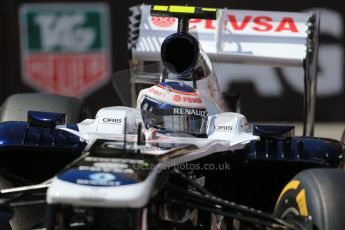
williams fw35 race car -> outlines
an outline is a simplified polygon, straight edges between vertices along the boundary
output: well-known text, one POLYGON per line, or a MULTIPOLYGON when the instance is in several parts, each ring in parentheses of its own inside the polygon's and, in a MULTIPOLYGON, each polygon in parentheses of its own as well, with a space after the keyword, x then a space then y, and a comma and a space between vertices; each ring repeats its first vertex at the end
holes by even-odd
MULTIPOLYGON (((345 172, 341 169, 343 165, 344 144, 335 140, 306 136, 312 132, 316 74, 318 18, 315 14, 224 10, 185 6, 143 6, 132 8, 133 12, 129 46, 132 52, 132 83, 159 81, 155 85, 141 90, 137 98, 136 107, 114 106, 100 109, 94 119, 83 119, 88 116, 81 102, 75 99, 53 95, 14 95, 6 100, 1 109, 0 138, 0 178, 1 186, 0 227, 5 230, 44 229, 53 230, 78 229, 82 230, 153 229, 292 229, 343 229, 345 222, 342 212, 345 207, 345 172), (230 111, 222 96, 210 59, 222 62, 231 61, 259 63, 275 65, 300 65, 305 68, 306 90, 306 113, 305 136, 300 137, 294 136, 294 126, 250 125, 244 115, 230 111), (144 60, 153 61, 161 58, 162 62, 160 76, 140 73, 138 65, 144 60), (198 31, 197 35, 191 32, 189 23, 193 20, 207 23, 216 27, 216 32, 198 31), (154 23, 166 17, 169 22, 175 22, 176 32, 172 32, 166 27, 155 31, 154 23), (245 17, 249 20, 240 21, 231 20, 245 17), (282 32, 278 35, 264 29, 282 32), (161 56, 157 58, 158 43, 161 56), (27 121, 20 121, 24 113, 27 121), (161 39, 164 32, 168 35, 161 39)), ((114 79, 115 85, 119 75, 115 74, 114 79)))

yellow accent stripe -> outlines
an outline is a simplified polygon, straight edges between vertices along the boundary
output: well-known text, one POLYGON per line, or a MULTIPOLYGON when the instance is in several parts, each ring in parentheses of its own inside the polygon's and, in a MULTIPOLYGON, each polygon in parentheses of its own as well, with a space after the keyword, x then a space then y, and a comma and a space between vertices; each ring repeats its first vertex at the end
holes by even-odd
POLYGON ((276 206, 276 208, 281 199, 284 194, 289 190, 293 189, 297 189, 300 183, 301 182, 297 180, 293 180, 289 182, 284 188, 279 197, 277 201, 276 206))
POLYGON ((298 205, 300 214, 302 216, 308 216, 307 202, 306 199, 305 189, 302 189, 298 194, 296 197, 296 201, 298 205))
POLYGON ((153 10, 162 11, 167 11, 168 10, 168 6, 160 5, 155 5, 153 8, 153 10))
POLYGON ((195 13, 195 7, 183 6, 170 6, 169 8, 169 12, 176 13, 191 13, 191 14, 195 13))
POLYGON ((218 10, 215 8, 202 8, 202 11, 208 11, 215 12, 218 10))

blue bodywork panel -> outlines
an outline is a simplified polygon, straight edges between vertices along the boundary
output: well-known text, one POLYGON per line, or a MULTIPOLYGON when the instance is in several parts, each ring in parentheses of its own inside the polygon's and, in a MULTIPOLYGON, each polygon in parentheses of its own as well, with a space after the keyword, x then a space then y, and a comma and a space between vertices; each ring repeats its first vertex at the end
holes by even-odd
POLYGON ((320 166, 337 167, 342 163, 343 158, 343 154, 345 150, 345 145, 338 141, 325 138, 303 137, 294 137, 294 126, 272 125, 253 125, 253 134, 260 136, 260 140, 250 142, 243 151, 246 152, 248 159, 255 160, 264 160, 294 162, 301 162, 319 164, 320 166))
MULTIPOLYGON (((62 130, 55 129, 56 125, 64 121, 64 114, 50 113, 30 112, 28 118, 29 122, 6 122, 0 123, 0 169, 4 168, 14 174, 33 179, 38 178, 42 180, 54 175, 66 165, 79 156, 85 148, 86 144, 80 141, 79 137, 62 130), (17 161, 27 162, 27 168, 23 167, 17 167, 17 161), (38 168, 41 172, 35 173, 31 170, 33 166, 38 168)), ((344 144, 338 141, 322 138, 298 137, 294 137, 294 126, 288 126, 255 125, 253 129, 254 134, 258 135, 262 138, 257 141, 253 141, 246 145, 244 149, 238 150, 240 158, 245 158, 251 161, 269 161, 310 163, 325 167, 338 167, 342 162, 345 149, 344 144)), ((78 131, 77 124, 71 124, 66 127, 78 131)))
MULTIPOLYGON (((86 145, 80 141, 78 137, 65 131, 59 130, 52 128, 44 128, 32 126, 29 125, 28 122, 14 122, 10 121, 6 122, 0 123, 0 151, 4 148, 11 147, 15 147, 19 149, 30 148, 45 148, 64 149, 73 151, 77 151, 81 152, 86 145)), ((67 127, 71 129, 78 130, 77 125, 67 125, 67 127)))
POLYGON ((27 119, 30 126, 40 127, 49 128, 55 128, 57 124, 58 125, 62 125, 65 124, 66 116, 66 114, 62 113, 53 113, 45 112, 33 111, 29 111, 28 114, 28 119, 27 119))
POLYGON ((323 138, 295 137, 284 140, 271 140, 263 139, 259 141, 253 141, 249 143, 243 151, 247 154, 248 159, 255 160, 268 160, 312 163, 319 164, 320 166, 337 167, 339 166, 343 159, 344 148, 344 144, 334 140, 323 138))
POLYGON ((294 126, 289 126, 271 125, 254 125, 253 128, 253 134, 256 135, 257 135, 263 138, 268 137, 276 137, 274 138, 283 137, 293 137, 294 135, 294 126))
POLYGON ((57 177, 62 180, 80 185, 100 187, 109 187, 127 185, 139 183, 137 179, 131 177, 124 173, 110 172, 98 172, 87 170, 70 169, 57 177))
MULTIPOLYGON (((80 141, 79 137, 62 130, 55 129, 55 126, 64 122, 64 114, 54 113, 28 112, 28 122, 18 121, 11 121, 0 123, 0 175, 9 177, 12 182, 18 180, 20 185, 24 183, 20 178, 25 178, 25 183, 40 182, 50 178, 69 163, 79 156, 85 148, 86 144, 80 141)), ((74 130, 78 130, 77 124, 72 124, 66 126, 74 130)))

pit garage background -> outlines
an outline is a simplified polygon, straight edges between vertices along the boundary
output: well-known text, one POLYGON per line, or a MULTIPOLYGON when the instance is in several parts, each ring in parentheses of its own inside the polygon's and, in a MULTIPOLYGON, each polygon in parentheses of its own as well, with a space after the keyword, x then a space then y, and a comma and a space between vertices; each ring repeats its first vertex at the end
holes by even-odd
MULTIPOLYGON (((316 122, 345 122, 344 43, 344 23, 345 9, 341 1, 272 1, 237 0, 227 1, 223 0, 211 1, 202 0, 194 1, 137 1, 133 0, 119 1, 38 1, 0 0, 0 103, 11 94, 25 92, 53 92, 66 95, 72 95, 84 99, 94 114, 98 109, 105 106, 120 105, 121 103, 111 84, 111 74, 128 68, 127 34, 128 26, 128 7, 140 4, 172 4, 241 9, 288 11, 318 11, 321 15, 319 58, 319 70, 317 91, 316 122), (68 63, 74 63, 71 67, 68 63)), ((250 121, 276 121, 297 122, 303 120, 303 95, 304 87, 302 70, 295 68, 275 68, 234 65, 226 70, 229 74, 222 87, 226 92, 238 92, 241 97, 242 113, 246 115, 250 121)), ((335 129, 340 125, 330 126, 330 132, 335 129)), ((124 84, 128 84, 128 79, 124 79, 124 84)), ((340 135, 338 129, 336 135, 340 135)))

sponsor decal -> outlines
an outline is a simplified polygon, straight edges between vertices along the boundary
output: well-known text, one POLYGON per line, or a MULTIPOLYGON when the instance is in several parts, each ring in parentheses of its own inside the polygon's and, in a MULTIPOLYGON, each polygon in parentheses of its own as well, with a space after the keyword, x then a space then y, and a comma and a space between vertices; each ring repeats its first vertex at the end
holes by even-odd
POLYGON ((169 27, 175 24, 176 20, 177 22, 176 18, 168 17, 162 17, 152 16, 151 19, 152 23, 157 26, 160 27, 169 27))
POLYGON ((307 202, 305 189, 303 189, 297 194, 296 199, 296 201, 298 205, 300 215, 303 216, 307 217, 308 215, 308 213, 307 202))
MULTIPOLYGON (((339 12, 323 8, 318 8, 317 10, 322 16, 320 28, 320 38, 328 37, 329 41, 320 43, 318 48, 319 52, 319 67, 323 71, 319 71, 317 88, 318 96, 325 97, 331 96, 336 97, 343 93, 344 87, 343 81, 344 71, 344 46, 342 42, 344 34, 343 27, 343 19, 339 12), (333 25, 331 31, 329 25, 333 25)), ((277 74, 275 70, 267 67, 233 68, 229 72, 229 66, 220 64, 215 66, 215 72, 218 73, 218 79, 223 91, 229 90, 226 86, 234 84, 248 84, 253 85, 260 97, 269 97, 276 98, 283 95, 287 89, 294 91, 297 94, 303 94, 305 90, 300 68, 281 68, 281 73, 277 74), (263 76, 267 81, 261 81, 263 76)), ((306 9, 305 12, 314 11, 315 9, 306 9)), ((299 33, 303 31, 297 26, 299 33)), ((279 105, 278 99, 274 104, 279 105)), ((255 106, 253 103, 247 106, 255 106)), ((292 112, 287 115, 291 116, 292 112)), ((249 95, 254 97, 254 94, 249 95)))
POLYGON ((109 162, 124 163, 129 164, 127 163, 134 164, 141 164, 145 162, 142 160, 133 159, 117 158, 112 158, 96 157, 87 157, 86 156, 85 161, 94 162, 109 162))
POLYGON ((108 168, 115 169, 113 168, 118 169, 124 169, 128 168, 128 164, 120 163, 103 162, 95 162, 94 165, 94 167, 98 167, 104 169, 110 169, 108 168))
POLYGON ((191 19, 189 20, 190 24, 194 25, 193 24, 205 23, 203 24, 205 29, 213 30, 216 29, 215 26, 216 22, 215 24, 214 20, 209 19, 205 20, 201 19, 191 19))
POLYGON ((25 83, 39 91, 80 97, 89 94, 97 89, 110 80, 111 71, 110 66, 110 48, 108 6, 102 3, 83 3, 81 4, 63 4, 59 5, 49 4, 24 4, 20 10, 20 28, 21 48, 22 78, 25 83))
POLYGON ((298 205, 299 212, 301 215, 302 216, 308 216, 307 199, 305 192, 305 189, 303 189, 297 194, 296 199, 296 201, 298 205))
MULTIPOLYGON (((263 15, 256 16, 252 15, 243 15, 227 14, 227 20, 226 27, 232 31, 245 31, 270 32, 274 32, 278 33, 283 32, 298 33, 300 32, 293 17, 280 17, 278 21, 269 16, 263 15)), ((207 30, 215 30, 216 28, 215 26, 217 22, 213 20, 196 19, 192 19, 189 21, 191 26, 201 25, 201 27, 207 30)), ((170 27, 175 26, 176 20, 170 20, 170 18, 158 17, 151 17, 152 24, 158 27, 170 27)))
POLYGON ((201 98, 195 97, 183 97, 183 102, 193 103, 197 103, 198 104, 202 103, 201 98))
POLYGON ((166 94, 165 93, 161 91, 156 89, 156 86, 152 87, 151 87, 148 92, 149 96, 150 94, 152 95, 153 93, 153 95, 165 98, 166 96, 166 94))
POLYGON ((120 124, 122 123, 122 119, 114 118, 103 118, 102 121, 103 124, 120 124))
POLYGON ((106 182, 111 181, 116 179, 117 178, 113 175, 109 173, 94 173, 96 174, 92 174, 88 177, 92 180, 102 182, 106 182))
POLYGON ((94 173, 89 176, 89 180, 87 179, 77 179, 77 184, 85 185, 100 186, 118 186, 122 184, 118 181, 114 181, 116 180, 116 177, 113 175, 109 173, 94 173))
POLYGON ((181 115, 194 115, 204 117, 206 117, 206 111, 204 110, 197 109, 181 108, 174 108, 173 111, 174 114, 181 115))
POLYGON ((110 168, 106 171, 99 171, 100 167, 90 166, 79 166, 78 169, 74 168, 64 172, 58 176, 59 179, 65 181, 81 185, 101 187, 104 186, 118 186, 130 184, 137 183, 137 180, 127 174, 128 173, 132 173, 135 171, 122 168, 116 169, 118 168, 110 168))
POLYGON ((231 132, 233 130, 233 126, 214 126, 214 130, 222 132, 231 132))
POLYGON ((80 166, 79 165, 78 170, 86 170, 94 172, 104 172, 121 173, 125 173, 130 174, 134 173, 134 170, 130 168, 112 167, 105 167, 97 165, 93 165, 95 166, 80 166))
POLYGON ((181 96, 177 95, 174 95, 173 97, 173 101, 178 102, 182 101, 181 100, 181 96))
POLYGON ((237 16, 235 15, 229 14, 228 17, 230 27, 232 30, 241 31, 245 30, 248 26, 248 24, 250 24, 251 30, 263 32, 272 31, 276 32, 289 31, 293 33, 297 33, 299 32, 293 18, 291 17, 283 17, 280 22, 277 23, 277 26, 275 26, 276 23, 272 24, 273 20, 271 17, 267 16, 260 16, 254 17, 250 15, 246 15, 242 18, 235 17, 237 16))

